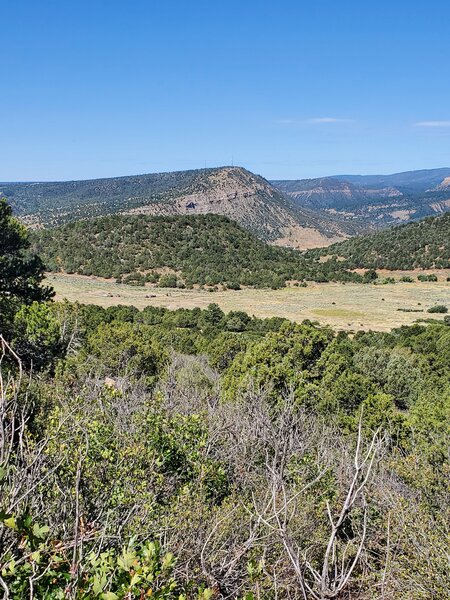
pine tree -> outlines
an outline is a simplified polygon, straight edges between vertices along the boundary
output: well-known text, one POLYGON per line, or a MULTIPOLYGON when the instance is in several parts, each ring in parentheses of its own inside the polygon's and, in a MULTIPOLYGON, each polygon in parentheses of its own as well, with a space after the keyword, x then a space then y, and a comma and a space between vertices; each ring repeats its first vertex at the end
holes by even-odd
POLYGON ((29 304, 35 301, 47 301, 53 296, 53 291, 50 287, 41 285, 44 277, 44 265, 38 256, 30 255, 28 251, 29 245, 27 230, 19 221, 12 216, 12 210, 5 199, 0 199, 0 333, 7 333, 9 324, 14 314, 21 304, 29 304))

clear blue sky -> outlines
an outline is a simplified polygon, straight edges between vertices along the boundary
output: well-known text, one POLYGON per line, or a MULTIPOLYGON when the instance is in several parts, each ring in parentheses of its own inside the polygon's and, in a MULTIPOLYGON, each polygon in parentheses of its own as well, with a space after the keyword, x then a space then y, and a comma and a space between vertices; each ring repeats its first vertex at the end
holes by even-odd
POLYGON ((268 178, 300 178, 342 173, 373 173, 450 166, 450 2, 446 0, 326 0, 232 1, 114 0, 3 0, 0 4, 1 41, 0 62, 0 181, 78 179, 233 164, 240 164, 268 178))

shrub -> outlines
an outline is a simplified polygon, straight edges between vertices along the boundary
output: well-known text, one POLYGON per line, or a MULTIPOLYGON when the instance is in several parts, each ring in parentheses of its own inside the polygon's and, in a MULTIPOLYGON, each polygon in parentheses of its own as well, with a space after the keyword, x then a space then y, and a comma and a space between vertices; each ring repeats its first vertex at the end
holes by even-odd
POLYGON ((436 282, 438 279, 436 275, 435 274, 431 274, 427 275, 423 274, 418 276, 418 280, 422 282, 436 282))
POLYGON ((160 278, 160 274, 156 272, 152 271, 153 272, 148 273, 145 278, 147 282, 152 283, 156 283, 158 282, 160 278))
POLYGON ((177 286, 177 279, 176 275, 172 274, 168 274, 161 276, 158 286, 159 287, 176 288, 177 286))
POLYGON ((436 305, 431 307, 426 311, 429 313, 446 313, 448 312, 448 308, 446 306, 442 305, 436 305))
POLYGON ((366 284, 367 283, 377 280, 375 279, 378 279, 378 275, 375 269, 369 269, 364 273, 363 280, 366 284))

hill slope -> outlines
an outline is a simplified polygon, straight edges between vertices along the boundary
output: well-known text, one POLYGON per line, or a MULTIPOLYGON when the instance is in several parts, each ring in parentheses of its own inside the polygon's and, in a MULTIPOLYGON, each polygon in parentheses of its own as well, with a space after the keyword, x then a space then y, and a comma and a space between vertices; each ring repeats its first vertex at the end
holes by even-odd
POLYGON ((29 225, 52 226, 76 220, 118 213, 125 214, 174 215, 213 213, 224 215, 238 222, 261 238, 275 243, 303 248, 323 246, 363 231, 357 224, 344 223, 335 217, 302 208, 263 178, 239 167, 222 167, 217 168, 83 181, 35 183, 0 184, 0 194, 5 195, 19 217, 29 225))
POLYGON ((325 256, 335 256, 343 260, 343 266, 347 268, 384 268, 388 269, 441 268, 450 268, 450 212, 441 216, 427 218, 421 221, 407 224, 362 237, 357 237, 321 250, 311 251, 306 254, 310 257, 325 256))
POLYGON ((223 216, 209 214, 194 216, 115 215, 70 223, 50 229, 37 230, 31 233, 32 251, 40 255, 49 270, 120 279, 124 277, 126 283, 143 283, 147 280, 155 284, 162 274, 167 286, 200 284, 205 285, 226 284, 234 288, 237 284, 265 287, 280 287, 288 280, 313 279, 323 281, 330 279, 355 279, 354 275, 346 273, 341 265, 321 265, 318 260, 307 260, 296 250, 268 245, 240 226, 223 216), (169 285, 166 278, 170 272, 172 277, 169 285))
POLYGON ((50 270, 117 278, 132 273, 138 282, 137 273, 175 272, 187 284, 215 284, 228 282, 269 285, 282 269, 286 258, 291 258, 289 251, 267 245, 256 237, 225 217, 214 215, 157 217, 134 215, 128 216, 116 215, 67 224, 56 228, 32 232, 32 250, 40 255, 50 270))

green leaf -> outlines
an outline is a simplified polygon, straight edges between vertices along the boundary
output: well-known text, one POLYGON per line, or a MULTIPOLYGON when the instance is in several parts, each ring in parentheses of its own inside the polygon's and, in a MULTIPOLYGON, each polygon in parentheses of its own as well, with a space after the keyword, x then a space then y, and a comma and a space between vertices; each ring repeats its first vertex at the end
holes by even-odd
POLYGON ((141 582, 141 576, 137 573, 135 573, 132 577, 130 581, 130 587, 132 587, 137 584, 141 582))
POLYGON ((101 576, 97 575, 94 576, 93 581, 92 588, 95 595, 97 595, 101 593, 105 586, 107 581, 107 577, 105 573, 104 572, 101 576))
POLYGON ((118 597, 115 593, 108 591, 110 592, 104 592, 101 597, 104 600, 119 600, 119 595, 118 597))
POLYGON ((9 574, 15 574, 16 570, 15 567, 16 563, 14 559, 11 559, 7 565, 6 566, 9 572, 9 574))
POLYGON ((40 527, 36 522, 33 526, 33 534, 36 538, 40 539, 44 539, 47 534, 49 533, 50 529, 49 527, 44 525, 45 526, 40 527))
POLYGON ((123 570, 128 572, 133 565, 134 562, 136 558, 136 556, 134 552, 128 552, 124 549, 122 556, 118 558, 117 562, 118 564, 123 570))
POLYGON ((11 517, 4 519, 3 522, 6 526, 12 529, 17 529, 16 519, 12 516, 11 517))
POLYGON ((174 555, 170 552, 165 555, 163 560, 162 563, 162 570, 164 570, 168 569, 174 564, 175 560, 175 559, 174 555))
POLYGON ((11 516, 13 516, 9 513, 8 513, 2 509, 0 509, 0 521, 4 522, 5 520, 11 516))

